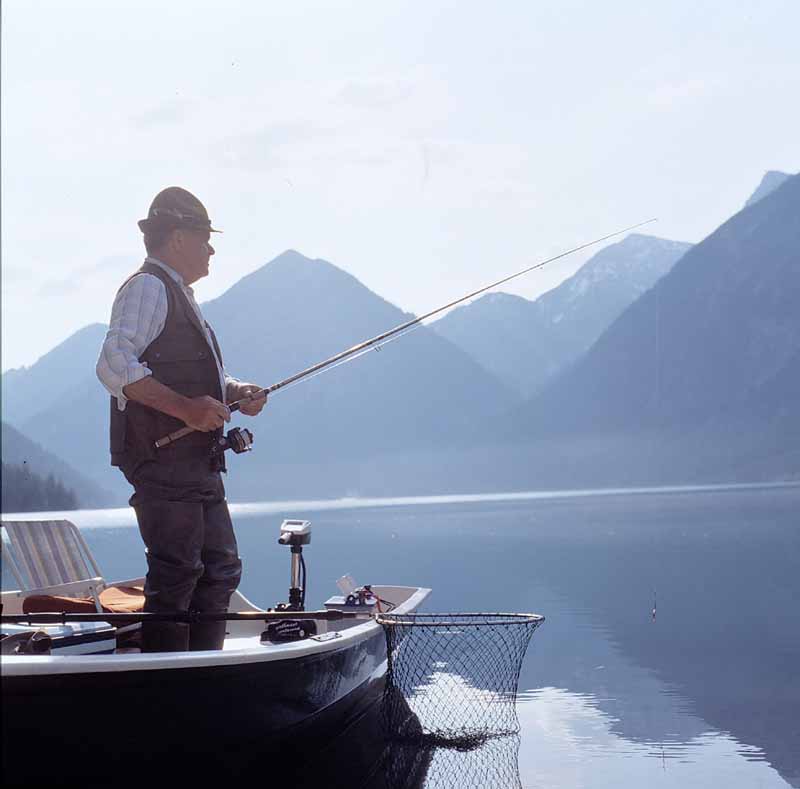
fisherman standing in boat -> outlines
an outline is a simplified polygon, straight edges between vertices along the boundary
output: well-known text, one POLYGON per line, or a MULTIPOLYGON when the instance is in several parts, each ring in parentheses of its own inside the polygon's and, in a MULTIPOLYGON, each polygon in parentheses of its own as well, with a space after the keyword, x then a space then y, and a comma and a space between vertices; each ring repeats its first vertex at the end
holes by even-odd
MULTIPOLYGON (((215 334, 202 315, 190 285, 209 274, 209 259, 215 252, 209 241, 213 230, 205 207, 193 194, 177 186, 162 190, 151 203, 147 218, 139 222, 148 256, 141 268, 122 285, 116 296, 107 333, 97 364, 97 376, 111 395, 111 464, 119 467, 135 490, 131 500, 146 549, 148 568, 145 586, 145 612, 225 612, 241 577, 241 564, 221 478, 226 462, 218 444, 231 413, 225 403, 245 399, 239 410, 253 417, 263 409, 267 397, 257 385, 241 382, 225 373, 215 334), (156 450, 156 440, 187 424, 196 431, 180 441, 156 450)), ((202 623, 144 622, 142 629, 142 649, 146 652, 222 649, 226 622, 202 623)))

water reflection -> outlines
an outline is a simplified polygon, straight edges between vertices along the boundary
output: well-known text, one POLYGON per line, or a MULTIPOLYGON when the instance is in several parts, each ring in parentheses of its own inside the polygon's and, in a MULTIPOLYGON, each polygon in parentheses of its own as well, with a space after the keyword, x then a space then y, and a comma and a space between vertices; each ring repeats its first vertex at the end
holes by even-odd
POLYGON ((796 488, 460 504, 321 513, 315 518, 327 538, 324 551, 316 546, 314 577, 336 578, 343 568, 362 579, 397 578, 432 587, 431 609, 439 611, 498 610, 536 611, 548 617, 543 630, 534 638, 519 682, 522 688, 560 688, 558 695, 543 691, 520 705, 520 717, 534 710, 553 721, 563 737, 539 725, 537 715, 523 720, 520 765, 524 786, 636 786, 655 780, 662 786, 800 786, 800 610, 795 603, 800 591, 800 532, 797 527, 800 490, 796 488), (651 615, 654 589, 658 590, 657 620, 651 615), (625 765, 636 762, 635 775, 625 778, 625 765))
MULTIPOLYGON (((430 611, 530 610, 544 614, 548 621, 533 639, 519 684, 527 690, 518 706, 522 737, 517 758, 523 787, 773 787, 800 786, 800 606, 800 529, 800 489, 795 488, 538 498, 526 500, 426 502, 316 511, 314 543, 308 554, 311 604, 317 605, 335 591, 334 580, 348 571, 361 583, 397 582, 433 587, 430 611), (658 593, 658 619, 651 618, 654 588, 658 593)), ((274 505, 243 509, 235 523, 245 565, 242 592, 264 606, 286 596, 287 558, 273 543, 280 519, 304 515, 305 510, 274 505)), ((105 574, 113 578, 135 577, 145 567, 137 529, 114 528, 116 513, 84 516, 103 528, 90 529, 85 535, 105 574)), ((376 768, 383 746, 367 748, 364 734, 353 740, 370 753, 369 767, 355 773, 347 789, 387 777, 376 768)), ((426 753, 417 762, 420 785, 436 776, 436 762, 448 754, 426 753)))
POLYGON ((598 699, 556 688, 544 688, 527 694, 521 700, 518 710, 524 733, 524 743, 520 753, 519 765, 527 787, 580 787, 591 788, 653 786, 707 789, 711 787, 771 789, 790 786, 766 760, 762 749, 741 744, 728 733, 710 730, 703 731, 686 740, 638 741, 625 738, 615 731, 616 720, 598 707, 598 699))
POLYGON ((642 786, 705 789, 724 786, 728 789, 785 789, 790 785, 766 762, 762 749, 740 744, 729 733, 706 730, 686 740, 636 742, 614 732, 615 719, 597 707, 598 699, 556 688, 545 688, 522 695, 518 708, 523 734, 494 738, 475 749, 426 748, 393 741, 384 727, 380 705, 375 705, 317 754, 308 754, 311 763, 326 765, 324 781, 318 773, 286 774, 287 785, 302 789, 324 786, 329 789, 553 789, 606 789, 610 786, 637 789, 642 786))
POLYGON ((386 716, 381 702, 377 702, 367 709, 331 742, 319 749, 305 754, 304 765, 301 769, 282 774, 283 784, 298 789, 444 789, 523 789, 518 764, 521 737, 514 735, 490 738, 478 747, 460 749, 453 747, 428 747, 396 739, 396 732, 386 727, 386 716), (325 765, 324 777, 318 772, 308 772, 308 763, 325 765))
POLYGON ((389 744, 372 783, 367 783, 365 789, 460 789, 522 789, 518 765, 520 736, 510 735, 504 737, 491 739, 481 746, 471 750, 460 750, 452 748, 436 748, 424 750, 397 743, 389 744))

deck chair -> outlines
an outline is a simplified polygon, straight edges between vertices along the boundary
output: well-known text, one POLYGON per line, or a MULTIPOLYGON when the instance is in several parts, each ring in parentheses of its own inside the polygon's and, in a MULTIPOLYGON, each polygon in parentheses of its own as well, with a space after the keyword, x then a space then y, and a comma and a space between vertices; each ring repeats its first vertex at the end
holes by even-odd
POLYGON ((47 521, 2 521, 3 564, 9 567, 19 586, 18 590, 2 593, 4 611, 11 614, 16 609, 23 613, 39 613, 48 611, 133 613, 142 610, 144 602, 143 579, 136 579, 108 585, 80 532, 75 525, 66 520, 47 521))

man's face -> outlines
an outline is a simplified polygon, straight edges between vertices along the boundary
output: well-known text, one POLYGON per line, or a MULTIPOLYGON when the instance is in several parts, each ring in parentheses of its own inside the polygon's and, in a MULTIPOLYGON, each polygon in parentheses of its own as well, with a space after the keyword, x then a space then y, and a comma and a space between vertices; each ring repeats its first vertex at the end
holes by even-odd
POLYGON ((195 281, 208 275, 210 257, 215 251, 209 242, 210 238, 210 231, 183 228, 180 230, 182 238, 181 250, 184 265, 192 277, 191 281, 195 281))

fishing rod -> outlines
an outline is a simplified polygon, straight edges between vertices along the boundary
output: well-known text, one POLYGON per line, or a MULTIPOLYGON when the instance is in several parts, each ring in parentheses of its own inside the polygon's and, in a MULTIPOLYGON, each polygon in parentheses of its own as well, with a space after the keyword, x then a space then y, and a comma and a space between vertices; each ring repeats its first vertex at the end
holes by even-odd
POLYGON ((286 620, 309 619, 332 621, 351 619, 370 619, 372 614, 324 609, 316 611, 260 611, 238 612, 143 612, 109 613, 101 612, 93 613, 49 612, 22 614, 0 615, 3 624, 26 624, 30 626, 45 624, 65 624, 71 622, 105 622, 122 625, 137 622, 165 622, 193 624, 226 621, 262 621, 266 622, 286 620))
MULTIPOLYGON (((268 387, 261 388, 247 397, 229 404, 228 407, 231 412, 239 410, 242 405, 264 397, 332 366, 354 358, 370 348, 384 344, 391 339, 403 334, 433 316, 496 287, 560 259, 619 235, 656 221, 656 217, 616 231, 569 249, 483 287, 374 337, 356 345, 268 387)), ((157 449, 164 447, 195 431, 193 427, 185 426, 154 442, 157 449)))

